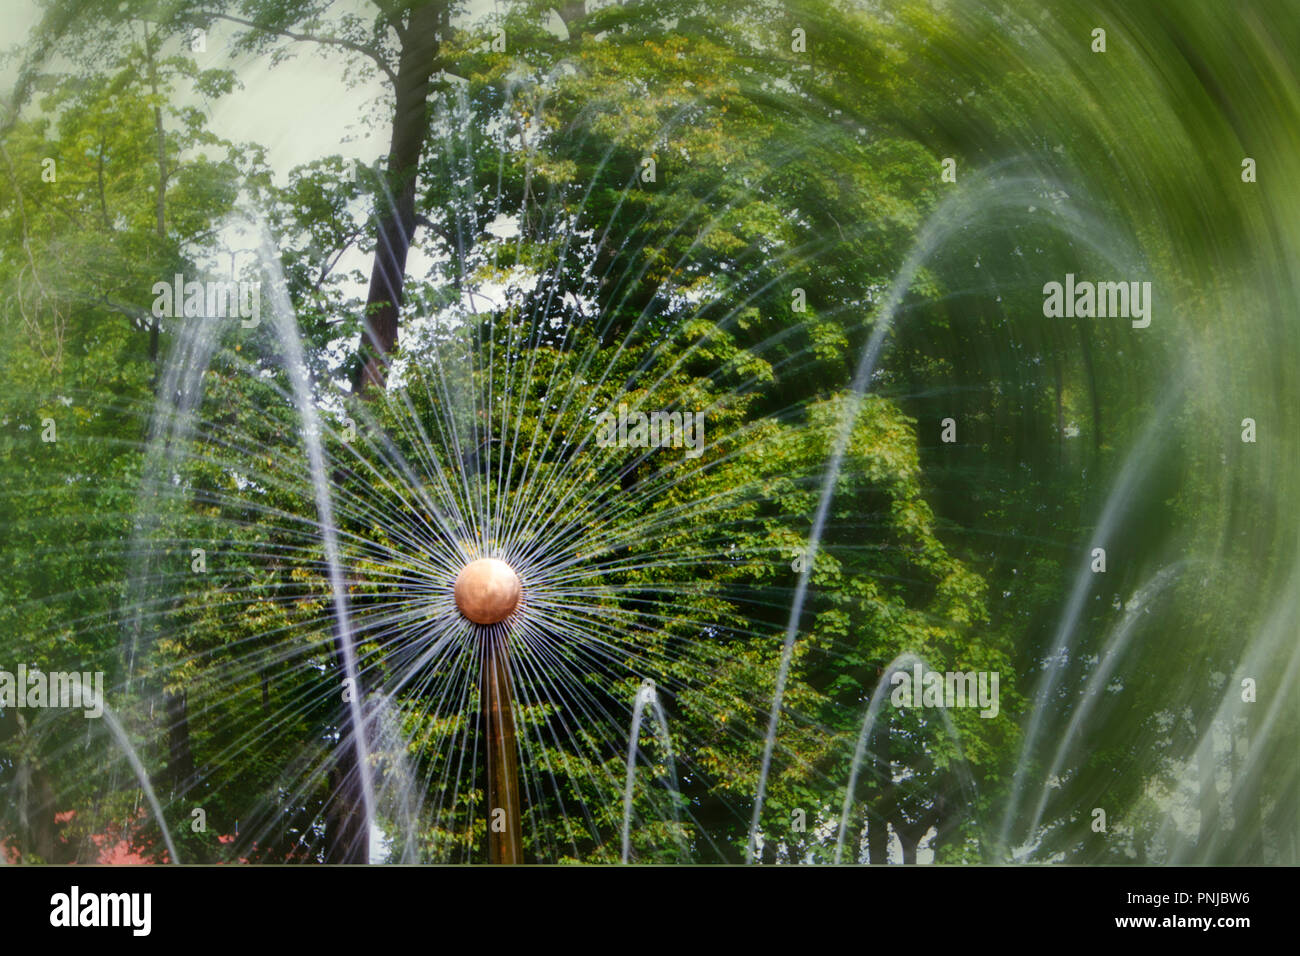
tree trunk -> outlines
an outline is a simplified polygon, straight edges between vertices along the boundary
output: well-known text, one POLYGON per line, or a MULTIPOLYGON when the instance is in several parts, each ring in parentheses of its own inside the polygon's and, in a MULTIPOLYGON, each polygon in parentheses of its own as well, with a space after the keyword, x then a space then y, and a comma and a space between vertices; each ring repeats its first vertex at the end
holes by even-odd
POLYGON ((861 863, 861 852, 863 837, 868 825, 865 807, 861 812, 850 816, 844 837, 844 862, 856 864, 861 863))
POLYGON ((389 358, 397 345, 399 315, 403 302, 406 263, 416 222, 415 193, 418 168, 429 129, 428 98, 440 48, 440 32, 447 25, 447 0, 433 0, 413 8, 408 25, 402 30, 393 119, 386 178, 388 193, 379 200, 375 254, 363 322, 360 360, 352 384, 353 392, 362 394, 369 385, 384 389, 389 358))
POLYGON ((21 712, 16 712, 16 719, 19 754, 15 763, 16 808, 18 820, 18 848, 23 862, 30 862, 32 856, 44 863, 64 862, 55 857, 58 850, 56 840, 55 797, 49 777, 36 756, 37 742, 29 731, 27 721, 21 712))
POLYGON ((34 770, 32 777, 32 788, 34 792, 32 827, 32 845, 35 851, 44 861, 52 863, 64 863, 70 861, 58 839, 60 826, 56 820, 56 797, 49 773, 42 767, 37 766, 34 770))
POLYGON ((195 770, 188 723, 187 696, 183 692, 176 694, 164 693, 165 708, 168 722, 168 749, 169 755, 168 770, 169 782, 175 791, 185 794, 193 782, 195 770))
POLYGON ((889 810, 893 793, 890 723, 887 715, 882 714, 873 731, 870 743, 874 786, 879 787, 880 795, 874 804, 875 812, 867 824, 868 850, 868 863, 873 864, 888 864, 889 834, 888 828, 889 810))
POLYGON ((877 813, 873 818, 866 822, 868 850, 868 863, 876 865, 887 863, 889 838, 887 821, 877 813))
POLYGON ((909 829, 896 826, 895 831, 899 839, 902 849, 902 862, 906 865, 915 864, 918 839, 909 829))
POLYGON ((364 800, 359 769, 356 760, 354 743, 350 733, 340 735, 336 762, 329 775, 331 795, 327 816, 328 843, 326 850, 326 862, 338 864, 364 864, 369 862, 369 837, 365 823, 364 800))
POLYGON ((938 829, 940 821, 937 808, 928 808, 915 819, 911 820, 904 819, 901 813, 893 820, 894 828, 900 839, 904 864, 915 864, 917 860, 917 851, 920 843, 932 828, 938 829))
MULTIPOLYGON (((347 701, 340 701, 337 725, 340 729, 334 764, 329 775, 326 860, 331 863, 364 864, 369 862, 369 835, 366 824, 365 800, 361 769, 357 761, 355 733, 365 733, 368 716, 365 711, 366 696, 362 685, 351 689, 361 703, 363 727, 357 729, 352 720, 351 709, 347 701)), ((336 627, 334 640, 336 671, 340 676, 344 673, 343 633, 336 627)))

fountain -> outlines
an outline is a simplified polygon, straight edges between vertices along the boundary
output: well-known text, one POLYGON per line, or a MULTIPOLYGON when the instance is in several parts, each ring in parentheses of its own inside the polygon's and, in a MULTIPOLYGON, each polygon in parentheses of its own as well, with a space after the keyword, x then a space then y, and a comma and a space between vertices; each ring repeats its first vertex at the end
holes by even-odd
MULTIPOLYGON (((71 662, 109 671, 105 730, 0 713, 0 790, 14 789, 0 848, 39 858, 59 814, 143 830, 166 859, 322 862, 857 862, 864 825, 870 857, 963 862, 1294 862, 1296 612, 1294 352, 1296 303, 1292 128, 1252 91, 1269 88, 1270 47, 1246 30, 1241 48, 1261 56, 1222 58, 1213 37, 1237 26, 1208 11, 1133 16, 1149 33, 1124 69, 1081 46, 1084 11, 1032 18, 976 3, 938 11, 925 27, 845 7, 842 45, 818 41, 807 65, 765 15, 707 48, 638 8, 635 27, 709 81, 678 81, 619 49, 624 34, 573 35, 436 82, 410 180, 332 156, 196 198, 189 190, 225 169, 190 166, 213 143, 198 134, 145 188, 111 114, 66 83, 66 123, 6 131, 0 275, 22 320, 6 325, 4 602, 13 662, 71 662), (356 239, 403 210, 415 225, 383 355, 366 353, 361 393, 349 392, 368 299, 352 288, 356 239), (985 713, 891 702, 893 678, 929 668, 1000 675, 1002 700, 985 713), (224 288, 221 253, 252 300, 208 318, 185 314, 178 262, 224 288), (49 144, 98 164, 95 190, 31 189, 49 144), (172 301, 161 315, 132 311, 161 277, 172 301), (1170 32, 1212 66, 1178 72, 1170 32), (917 88, 902 91, 871 64, 905 62, 917 88)), ((159 90, 167 136, 210 120, 159 90)), ((88 837, 57 852, 88 860, 88 837)))

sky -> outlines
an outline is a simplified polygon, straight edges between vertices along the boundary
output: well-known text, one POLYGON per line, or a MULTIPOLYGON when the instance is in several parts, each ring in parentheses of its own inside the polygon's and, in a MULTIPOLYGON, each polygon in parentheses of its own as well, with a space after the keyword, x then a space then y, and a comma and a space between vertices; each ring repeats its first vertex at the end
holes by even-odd
MULTIPOLYGON (((281 177, 294 166, 331 153, 371 162, 387 148, 387 116, 380 117, 376 130, 363 130, 355 120, 388 96, 387 83, 380 78, 350 88, 343 77, 347 54, 333 49, 322 54, 318 44, 286 42, 285 47, 295 53, 294 59, 272 67, 267 56, 232 59, 225 45, 235 31, 216 25, 207 38, 206 52, 194 54, 201 67, 234 69, 243 87, 207 111, 213 133, 234 141, 249 141, 265 144, 272 169, 281 177)), ((25 43, 41 12, 34 0, 3 0, 4 15, 0 17, 0 51, 8 52, 25 43)), ((0 64, 0 100, 9 101, 17 74, 17 57, 0 64)), ((367 0, 335 0, 330 14, 352 12, 370 18, 375 9, 367 0)), ((464 19, 475 19, 496 9, 495 0, 471 0, 464 19)))

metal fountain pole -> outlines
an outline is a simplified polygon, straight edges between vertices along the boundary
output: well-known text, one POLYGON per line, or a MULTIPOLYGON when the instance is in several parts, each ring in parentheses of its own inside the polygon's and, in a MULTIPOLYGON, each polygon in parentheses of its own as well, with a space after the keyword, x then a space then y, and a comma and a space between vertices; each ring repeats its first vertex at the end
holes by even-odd
POLYGON ((523 862, 521 815, 522 807, 516 749, 516 734, 513 716, 513 697, 506 626, 497 626, 515 611, 522 595, 521 581, 510 566, 496 559, 479 559, 465 566, 457 577, 454 588, 455 601, 462 614, 476 625, 482 644, 481 701, 483 725, 486 738, 488 862, 495 864, 518 864, 523 862))
POLYGON ((508 650, 504 635, 492 628, 485 631, 482 703, 487 746, 488 862, 495 864, 518 864, 523 862, 520 798, 508 650))

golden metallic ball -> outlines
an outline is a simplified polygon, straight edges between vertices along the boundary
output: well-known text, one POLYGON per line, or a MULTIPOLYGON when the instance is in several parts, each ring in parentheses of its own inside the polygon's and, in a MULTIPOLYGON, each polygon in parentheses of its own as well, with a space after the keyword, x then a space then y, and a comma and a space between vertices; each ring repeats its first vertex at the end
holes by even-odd
POLYGON ((472 622, 481 625, 495 624, 505 619, 518 607, 523 589, 518 575, 508 564, 498 559, 485 558, 471 562, 460 571, 454 584, 454 599, 461 613, 472 622))

